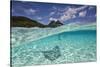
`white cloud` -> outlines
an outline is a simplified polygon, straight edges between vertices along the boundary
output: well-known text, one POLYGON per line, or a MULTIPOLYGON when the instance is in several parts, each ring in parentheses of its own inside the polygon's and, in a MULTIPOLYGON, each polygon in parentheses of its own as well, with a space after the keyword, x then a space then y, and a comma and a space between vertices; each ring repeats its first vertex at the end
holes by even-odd
POLYGON ((55 12, 51 12, 50 15, 51 16, 55 14, 55 12))
POLYGON ((55 21, 59 20, 55 18, 50 17, 52 18, 49 18, 50 21, 54 20, 55 21))
POLYGON ((83 6, 75 9, 76 11, 80 11, 88 7, 89 6, 83 6))
POLYGON ((76 15, 73 15, 72 18, 76 18, 76 15))
POLYGON ((94 8, 93 6, 90 6, 89 9, 90 10, 94 8))
POLYGON ((37 11, 31 8, 29 9, 25 9, 24 12, 29 15, 34 15, 36 12, 37 11))
POLYGON ((66 10, 60 18, 61 21, 65 21, 69 19, 74 18, 75 18, 75 15, 77 12, 75 9, 76 8, 68 8, 70 9, 66 10), (74 17, 73 17, 73 16, 74 16, 74 17))
POLYGON ((35 13, 37 11, 33 9, 29 9, 29 12, 35 13))
POLYGON ((61 16, 60 20, 63 21, 67 20, 71 18, 72 17, 68 15, 65 15, 61 16))
POLYGON ((89 6, 81 6, 83 7, 73 8, 70 7, 68 8, 63 12, 63 14, 60 18, 61 21, 65 21, 73 18, 76 18, 76 14, 88 7, 89 6))
POLYGON ((52 9, 55 10, 58 8, 54 6, 53 5, 52 9))
POLYGON ((38 20, 42 20, 42 17, 37 17, 38 20))
POLYGON ((85 17, 87 12, 88 11, 83 11, 79 13, 79 17, 85 17))

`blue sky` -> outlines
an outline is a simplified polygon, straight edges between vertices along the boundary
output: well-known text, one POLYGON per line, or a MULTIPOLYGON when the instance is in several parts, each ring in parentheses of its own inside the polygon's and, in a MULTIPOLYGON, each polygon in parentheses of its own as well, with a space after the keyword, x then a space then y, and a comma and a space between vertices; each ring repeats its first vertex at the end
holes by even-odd
POLYGON ((12 16, 24 16, 34 20, 36 20, 44 24, 48 24, 51 20, 55 20, 56 22, 58 20, 65 24, 72 23, 83 23, 81 24, 87 23, 91 23, 96 22, 96 6, 92 5, 83 5, 67 4, 63 4, 51 3, 47 3, 33 2, 17 1, 12 1, 12 8, 11 10, 12 16))

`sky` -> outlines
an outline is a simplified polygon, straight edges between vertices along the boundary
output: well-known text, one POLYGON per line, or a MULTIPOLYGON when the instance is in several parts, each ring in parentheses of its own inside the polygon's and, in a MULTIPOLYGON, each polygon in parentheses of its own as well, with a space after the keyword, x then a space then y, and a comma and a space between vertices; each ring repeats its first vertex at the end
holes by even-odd
POLYGON ((12 1, 11 6, 12 4, 11 11, 12 16, 24 16, 34 20, 36 20, 41 23, 46 25, 50 23, 50 21, 55 20, 55 21, 59 20, 60 21, 64 24, 75 23, 82 23, 80 24, 92 23, 96 22, 96 6, 92 5, 87 5, 71 4, 66 4, 50 3, 46 3, 36 2, 20 1, 12 1))

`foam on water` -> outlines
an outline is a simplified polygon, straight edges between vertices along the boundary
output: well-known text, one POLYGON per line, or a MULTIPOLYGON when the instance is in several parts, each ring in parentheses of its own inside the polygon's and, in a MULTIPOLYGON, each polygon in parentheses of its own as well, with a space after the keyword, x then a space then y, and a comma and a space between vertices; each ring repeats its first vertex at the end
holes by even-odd
POLYGON ((96 61, 96 25, 94 24, 90 24, 92 25, 85 25, 81 26, 75 25, 66 25, 61 27, 55 28, 39 29, 41 28, 12 28, 12 45, 13 43, 12 52, 12 65, 20 67, 18 66, 32 65, 49 64, 55 64, 68 63, 79 62, 96 61), (43 52, 46 51, 49 53, 46 53, 52 55, 50 56, 55 58, 53 61, 48 60, 42 52, 43 52), (58 55, 59 55, 59 51, 55 52, 55 49, 53 52, 53 50, 55 46, 58 46, 61 53, 61 55, 60 56, 56 58, 57 54, 58 55), (56 31, 58 32, 55 32, 56 31))

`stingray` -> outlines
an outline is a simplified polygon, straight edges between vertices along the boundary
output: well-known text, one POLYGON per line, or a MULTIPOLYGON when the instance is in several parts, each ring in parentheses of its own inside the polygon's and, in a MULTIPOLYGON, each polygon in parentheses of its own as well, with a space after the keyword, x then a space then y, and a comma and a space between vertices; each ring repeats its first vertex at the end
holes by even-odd
POLYGON ((43 54, 45 58, 51 61, 53 61, 60 57, 61 55, 60 49, 59 46, 55 46, 52 50, 44 51, 42 51, 43 54))

